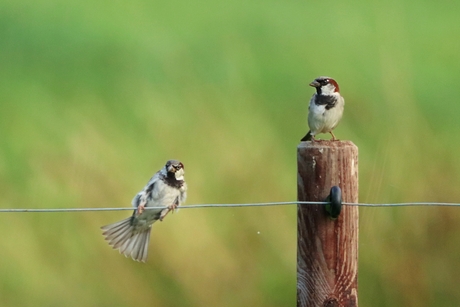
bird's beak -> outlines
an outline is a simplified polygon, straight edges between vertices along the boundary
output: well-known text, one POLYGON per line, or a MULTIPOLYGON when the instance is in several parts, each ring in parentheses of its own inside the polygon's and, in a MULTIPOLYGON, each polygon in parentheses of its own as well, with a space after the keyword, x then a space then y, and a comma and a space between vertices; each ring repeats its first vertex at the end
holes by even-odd
POLYGON ((309 84, 309 85, 316 88, 316 87, 320 87, 320 83, 316 81, 314 81, 309 84))
POLYGON ((169 166, 167 171, 171 173, 175 173, 176 172, 176 168, 172 165, 169 166))

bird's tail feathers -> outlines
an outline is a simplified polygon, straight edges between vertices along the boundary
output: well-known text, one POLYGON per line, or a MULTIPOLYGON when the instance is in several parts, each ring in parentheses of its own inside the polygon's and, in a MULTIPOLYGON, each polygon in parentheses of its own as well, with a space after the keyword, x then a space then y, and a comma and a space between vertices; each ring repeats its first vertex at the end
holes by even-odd
POLYGON ((312 140, 312 136, 311 131, 307 131, 309 132, 301 139, 302 143, 304 141, 310 141, 312 140))
POLYGON ((118 249, 120 253, 127 257, 131 257, 133 260, 145 262, 147 260, 148 252, 148 248, 150 237, 151 227, 135 232, 132 223, 132 217, 127 218, 118 222, 101 227, 103 234, 108 242, 114 249, 118 249))

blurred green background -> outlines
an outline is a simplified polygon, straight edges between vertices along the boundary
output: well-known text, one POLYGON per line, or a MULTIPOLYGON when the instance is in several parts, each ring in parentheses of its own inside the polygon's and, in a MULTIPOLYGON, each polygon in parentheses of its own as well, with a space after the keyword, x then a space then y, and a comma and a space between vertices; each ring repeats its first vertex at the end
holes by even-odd
MULTIPOLYGON (((117 1, 1 0, 0 9, 0 208, 126 207, 155 171, 172 157, 184 162, 189 189, 188 204, 211 203, 239 203, 296 200, 296 147, 306 130, 307 103, 314 90, 307 85, 317 76, 326 75, 336 78, 346 99, 345 115, 335 134, 339 139, 352 140, 360 149, 360 202, 460 201, 460 123, 460 30, 458 1, 311 1, 208 1, 117 1)), ((0 213, 0 306, 294 306, 296 301, 296 207, 284 207, 184 210, 154 225, 147 264, 139 264, 112 251, 102 237, 99 227, 126 217, 130 212, 60 213, 0 213)), ((359 305, 363 306, 456 306, 460 300, 460 208, 362 208, 360 219, 359 305)))

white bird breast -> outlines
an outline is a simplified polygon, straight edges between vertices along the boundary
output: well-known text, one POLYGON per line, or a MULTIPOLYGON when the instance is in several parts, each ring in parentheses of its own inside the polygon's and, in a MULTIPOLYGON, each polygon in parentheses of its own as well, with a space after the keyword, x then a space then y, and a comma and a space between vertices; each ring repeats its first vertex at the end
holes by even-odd
POLYGON ((179 189, 169 186, 160 180, 156 183, 152 193, 152 198, 147 204, 148 207, 164 206, 168 206, 174 204, 176 198, 179 198, 179 204, 184 201, 181 198, 181 192, 179 189))
POLYGON ((326 133, 332 131, 336 127, 340 120, 342 116, 344 107, 344 101, 342 97, 339 97, 336 106, 326 111, 326 105, 316 105, 314 102, 315 96, 313 96, 310 102, 309 109, 308 120, 308 124, 310 129, 314 135, 321 133, 326 133))

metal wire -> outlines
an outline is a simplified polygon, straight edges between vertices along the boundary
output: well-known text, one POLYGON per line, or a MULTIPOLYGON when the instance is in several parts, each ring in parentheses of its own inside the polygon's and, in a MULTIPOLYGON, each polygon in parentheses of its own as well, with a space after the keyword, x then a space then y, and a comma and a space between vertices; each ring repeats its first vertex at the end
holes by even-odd
POLYGON ((379 204, 359 203, 345 203, 344 201, 343 205, 357 206, 370 207, 392 207, 413 206, 460 206, 460 204, 456 203, 444 203, 428 202, 424 202, 404 203, 399 203, 379 204))
MULTIPOLYGON (((290 201, 286 202, 275 202, 231 204, 202 204, 181 206, 180 209, 212 208, 239 207, 258 207, 273 206, 296 205, 325 205, 330 203, 328 202, 319 202, 297 201, 290 201)), ((134 207, 124 207, 122 208, 62 208, 40 209, 0 209, 0 213, 34 212, 77 212, 100 211, 117 211, 134 210, 134 207)), ((403 203, 376 204, 364 203, 350 203, 344 202, 342 205, 368 207, 391 207, 414 206, 450 206, 455 207, 460 205, 459 203, 447 203, 425 202, 403 203)), ((163 209, 166 207, 146 207, 145 210, 159 209, 163 209)))

